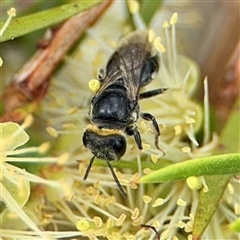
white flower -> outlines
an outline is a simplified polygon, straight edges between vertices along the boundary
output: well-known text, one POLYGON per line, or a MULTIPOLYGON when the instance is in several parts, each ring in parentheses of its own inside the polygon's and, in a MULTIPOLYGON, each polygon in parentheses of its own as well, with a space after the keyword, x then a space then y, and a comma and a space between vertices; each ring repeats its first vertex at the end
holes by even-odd
MULTIPOLYGON (((121 195, 111 174, 107 168, 101 166, 106 164, 100 160, 95 162, 86 181, 82 180, 92 154, 82 145, 82 134, 89 122, 88 117, 89 104, 93 94, 88 87, 89 80, 97 76, 97 69, 103 67, 114 50, 120 37, 132 29, 126 24, 125 7, 124 2, 117 1, 96 25, 88 31, 86 36, 72 56, 65 57, 64 65, 52 79, 49 92, 38 110, 37 115, 47 122, 46 132, 52 137, 54 146, 52 154, 59 155, 63 154, 61 158, 54 158, 53 165, 42 166, 41 172, 45 178, 55 180, 56 186, 47 187, 43 194, 41 205, 41 216, 36 218, 44 233, 51 238, 76 237, 85 236, 91 239, 156 239, 156 232, 151 228, 141 227, 141 224, 152 226, 160 235, 160 239, 191 239, 191 233, 199 195, 198 189, 202 187, 207 188, 203 178, 191 178, 185 181, 157 184, 138 185, 137 180, 145 173, 151 172, 150 167, 161 167, 188 159, 211 154, 217 142, 217 136, 210 141, 211 135, 207 122, 209 117, 208 100, 204 103, 205 112, 192 98, 193 94, 199 80, 199 71, 197 66, 192 60, 178 54, 176 44, 177 40, 175 28, 177 21, 177 14, 173 15, 169 22, 162 22, 163 32, 160 37, 154 34, 158 29, 151 29, 151 41, 160 60, 160 71, 154 79, 143 91, 164 87, 169 89, 163 94, 140 102, 142 112, 148 111, 155 116, 161 128, 160 145, 166 155, 154 147, 154 136, 151 124, 145 121, 139 120, 138 125, 142 138, 144 149, 143 153, 139 153, 132 138, 128 136, 128 148, 122 160, 117 163, 111 163, 121 168, 115 173, 127 192, 127 199, 121 195), (195 135, 201 126, 203 119, 206 123, 204 144, 199 143, 195 135), (63 194, 57 190, 62 186, 63 194)), ((237 189, 238 185, 237 181, 233 179, 229 184, 222 201, 209 227, 204 234, 203 239, 214 238, 214 234, 218 232, 220 236, 236 238, 236 234, 226 230, 221 225, 224 221, 231 222, 239 212, 239 206, 237 189)), ((144 27, 136 5, 133 12, 135 22, 144 27)), ((27 236, 26 232, 17 231, 16 238, 20 238, 20 234, 27 236)), ((158 12, 152 21, 156 22, 162 12, 158 12)), ((28 226, 34 231, 30 234, 41 235, 37 230, 28 226)), ((6 229, 3 236, 9 236, 6 229)), ((204 87, 207 89, 207 80, 204 87)))

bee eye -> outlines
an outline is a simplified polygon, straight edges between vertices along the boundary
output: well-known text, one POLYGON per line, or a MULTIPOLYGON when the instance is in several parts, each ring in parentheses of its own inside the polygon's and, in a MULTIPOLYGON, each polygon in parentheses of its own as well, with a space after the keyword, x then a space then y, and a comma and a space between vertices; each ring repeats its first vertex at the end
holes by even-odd
POLYGON ((114 151, 118 158, 119 159, 123 156, 126 150, 126 141, 124 137, 120 135, 118 136, 116 136, 112 144, 113 148, 114 151))

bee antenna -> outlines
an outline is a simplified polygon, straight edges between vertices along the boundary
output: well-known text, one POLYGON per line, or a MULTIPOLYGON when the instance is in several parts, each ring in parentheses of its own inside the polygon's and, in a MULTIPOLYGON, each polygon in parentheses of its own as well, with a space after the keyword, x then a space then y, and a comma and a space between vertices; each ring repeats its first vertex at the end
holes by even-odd
POLYGON ((111 165, 109 161, 106 161, 110 170, 115 181, 122 195, 123 195, 126 199, 127 195, 120 183, 111 165))
POLYGON ((86 171, 84 176, 83 180, 86 180, 90 171, 91 168, 94 160, 95 158, 95 157, 94 155, 91 159, 86 171))

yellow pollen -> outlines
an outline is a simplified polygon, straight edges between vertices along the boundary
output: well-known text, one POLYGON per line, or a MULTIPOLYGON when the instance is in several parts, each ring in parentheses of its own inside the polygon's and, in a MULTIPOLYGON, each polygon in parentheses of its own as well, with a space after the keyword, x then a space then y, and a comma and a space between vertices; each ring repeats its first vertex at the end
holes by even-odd
POLYGON ((186 224, 182 221, 178 221, 177 224, 179 228, 184 228, 186 224))
POLYGON ((149 168, 145 168, 144 170, 143 168, 143 173, 148 174, 153 173, 151 172, 155 172, 149 168))
POLYGON ((238 203, 235 203, 234 206, 234 211, 236 215, 239 215, 240 213, 240 207, 238 203))
POLYGON ((76 228, 81 231, 87 231, 89 229, 90 225, 88 221, 84 219, 80 219, 76 224, 76 228))
POLYGON ((162 26, 164 28, 169 28, 170 26, 168 22, 166 21, 165 20, 162 26))
POLYGON ((194 221, 194 219, 195 215, 192 213, 190 213, 189 216, 192 221, 194 221))
POLYGON ((188 147, 184 147, 180 150, 182 150, 182 152, 187 153, 191 152, 191 149, 188 147))
POLYGON ((151 149, 151 145, 149 144, 147 144, 143 143, 143 150, 147 150, 151 149))
POLYGON ((133 220, 133 221, 132 225, 135 226, 139 226, 143 221, 143 216, 139 216, 137 219, 133 220))
POLYGON ((90 186, 86 188, 86 192, 89 194, 92 194, 94 191, 94 187, 92 186, 90 186))
POLYGON ((184 230, 186 231, 184 232, 192 232, 193 223, 192 222, 188 222, 186 225, 184 230))
POLYGON ((161 235, 161 239, 167 239, 169 235, 169 230, 166 230, 162 232, 161 235))
POLYGON ((137 1, 133 0, 129 1, 128 0, 128 4, 129 10, 131 14, 135 14, 139 12, 139 3, 137 1))
POLYGON ((94 184, 94 187, 97 189, 99 189, 100 183, 100 181, 96 181, 94 184))
POLYGON ((114 49, 116 49, 118 47, 118 43, 115 41, 111 39, 110 38, 107 42, 110 47, 114 49))
POLYGON ((131 177, 130 182, 137 182, 140 177, 140 174, 141 173, 137 172, 131 177))
POLYGON ((93 79, 89 81, 89 88, 95 93, 99 90, 100 86, 100 81, 96 79, 93 79))
POLYGON ((182 200, 184 199, 179 198, 177 201, 177 205, 180 206, 186 206, 187 205, 186 201, 182 200))
POLYGON ((100 228, 102 226, 102 222, 103 223, 101 218, 96 216, 93 218, 93 219, 96 226, 96 227, 100 228))
POLYGON ((68 129, 76 127, 77 126, 73 123, 63 123, 62 126, 64 129, 68 129))
POLYGON ((98 229, 94 231, 94 234, 97 236, 102 236, 103 237, 107 235, 108 233, 109 232, 105 229, 98 229))
POLYGON ((66 152, 64 153, 59 157, 57 161, 59 165, 63 165, 69 160, 70 154, 69 152, 66 152))
POLYGON ((139 209, 137 208, 135 208, 131 216, 132 221, 133 220, 137 219, 137 218, 139 215, 139 209))
POLYGON ((234 188, 232 184, 230 183, 228 183, 227 188, 230 195, 234 194, 234 188))
POLYGON ((193 238, 192 234, 188 235, 188 236, 187 240, 192 240, 193 238))
POLYGON ((174 127, 175 133, 176 136, 181 134, 182 133, 182 129, 180 125, 177 125, 174 127))
POLYGON ((46 143, 42 143, 39 147, 38 151, 40 154, 44 154, 45 153, 49 150, 51 145, 50 142, 44 142, 46 143))
POLYGON ((108 218, 106 222, 106 224, 105 224, 107 229, 112 228, 114 225, 114 220, 112 218, 108 218))
POLYGON ((55 129, 51 127, 47 127, 46 130, 50 136, 54 137, 58 137, 58 133, 55 129))
POLYGON ((178 240, 180 239, 176 236, 173 236, 173 240, 178 240))
POLYGON ((16 16, 16 9, 14 8, 12 8, 7 12, 9 16, 14 17, 16 16))
POLYGON ((94 201, 95 204, 98 205, 100 204, 101 201, 102 203, 102 199, 101 195, 98 194, 95 198, 94 201))
POLYGON ((99 129, 96 125, 92 124, 89 124, 87 127, 87 129, 89 129, 99 134, 100 135, 104 135, 102 136, 113 134, 125 135, 124 134, 122 130, 114 129, 109 129, 105 128, 99 129))
POLYGON ((69 109, 68 114, 71 115, 77 112, 78 110, 78 108, 77 107, 73 107, 69 109))
POLYGON ((193 190, 197 190, 201 188, 202 187, 202 183, 199 178, 198 178, 194 176, 190 176, 192 177, 188 177, 186 180, 188 187, 193 190))
POLYGON ((158 220, 154 220, 153 224, 151 225, 156 228, 160 226, 160 224, 158 220))
POLYGON ((153 29, 149 29, 148 36, 148 40, 150 43, 153 42, 156 37, 156 35, 153 29))
POLYGON ((126 218, 126 214, 121 214, 116 223, 117 226, 121 226, 123 222, 124 222, 126 218))
POLYGON ((157 198, 153 204, 152 203, 152 207, 157 207, 163 205, 165 201, 164 200, 163 198, 157 198))
POLYGON ((116 197, 115 196, 111 196, 107 198, 107 203, 106 201, 107 205, 116 203, 116 197))
POLYGON ((151 154, 151 160, 153 163, 157 163, 158 162, 158 158, 157 155, 151 154))
POLYGON ((158 52, 162 53, 166 51, 165 47, 161 44, 160 39, 160 37, 158 37, 154 40, 153 45, 156 49, 158 52))
POLYGON ((175 14, 174 12, 170 20, 170 24, 173 25, 177 23, 178 19, 178 13, 175 12, 175 14))
POLYGON ((143 199, 144 203, 149 203, 152 199, 152 197, 145 195, 144 194, 143 199))
POLYGON ((79 173, 82 177, 85 172, 85 165, 82 163, 80 163, 79 166, 79 173))
POLYGON ((34 120, 33 116, 31 115, 33 114, 29 114, 29 116, 28 114, 24 120, 23 124, 21 125, 23 128, 27 128, 31 126, 34 120))
POLYGON ((186 121, 187 124, 191 124, 195 123, 195 119, 191 118, 192 117, 188 117, 187 116, 186 121))
POLYGON ((207 193, 209 190, 208 186, 204 186, 203 191, 205 193, 207 193))

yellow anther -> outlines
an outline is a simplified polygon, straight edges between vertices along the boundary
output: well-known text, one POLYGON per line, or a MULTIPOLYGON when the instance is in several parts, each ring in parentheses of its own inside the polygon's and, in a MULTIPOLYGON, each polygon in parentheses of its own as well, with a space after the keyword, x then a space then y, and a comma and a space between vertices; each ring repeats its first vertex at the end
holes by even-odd
POLYGON ((133 0, 129 1, 128 0, 128 4, 129 10, 131 14, 135 14, 135 13, 139 12, 139 3, 137 1, 133 0))
POLYGON ((51 127, 47 127, 46 130, 50 136, 55 137, 59 136, 58 135, 58 132, 53 128, 51 127))
POLYGON ((90 225, 88 221, 84 219, 79 220, 76 224, 76 228, 81 231, 87 231, 89 229, 90 225))
POLYGON ((162 26, 164 28, 166 28, 170 27, 169 23, 166 21, 165 20, 162 26))
POLYGON ((160 39, 161 41, 160 37, 159 37, 155 38, 155 39, 153 43, 154 46, 158 52, 162 52, 162 53, 166 51, 164 46, 161 44, 160 39))
POLYGON ((199 178, 198 178, 194 176, 190 176, 192 177, 188 177, 186 180, 188 187, 193 190, 197 190, 201 188, 203 186, 202 183, 199 178))
POLYGON ((153 42, 156 37, 156 34, 153 29, 149 29, 148 34, 148 40, 149 42, 153 42))
POLYGON ((181 134, 182 133, 182 129, 180 125, 177 125, 174 127, 175 133, 176 136, 181 134))
POLYGON ((175 14, 174 12, 170 20, 170 24, 173 25, 177 23, 178 19, 178 13, 175 12, 175 14))
POLYGON ((16 9, 14 8, 12 8, 7 12, 10 17, 15 17, 16 15, 16 9))

